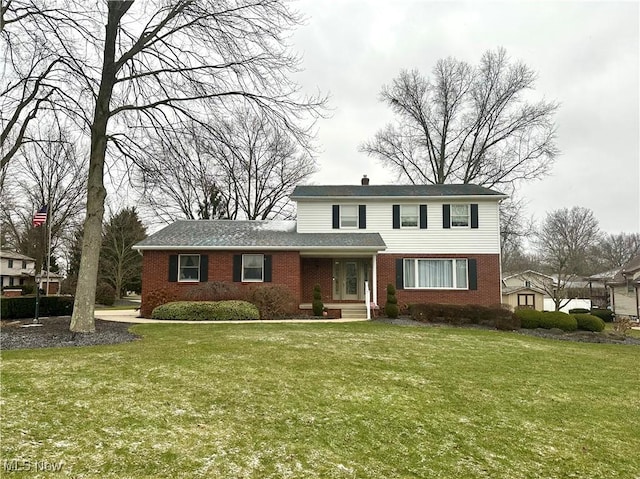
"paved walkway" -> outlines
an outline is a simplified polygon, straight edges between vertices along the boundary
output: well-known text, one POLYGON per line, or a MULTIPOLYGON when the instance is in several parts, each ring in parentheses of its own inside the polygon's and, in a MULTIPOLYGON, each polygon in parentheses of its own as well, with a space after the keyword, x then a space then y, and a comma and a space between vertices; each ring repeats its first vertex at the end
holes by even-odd
POLYGON ((96 310, 94 316, 97 319, 120 322, 135 323, 150 323, 165 324, 169 323, 178 324, 235 324, 260 323, 338 323, 345 322, 368 321, 365 319, 301 319, 271 320, 252 320, 230 321, 195 321, 173 320, 157 320, 138 317, 139 312, 135 310, 96 310))

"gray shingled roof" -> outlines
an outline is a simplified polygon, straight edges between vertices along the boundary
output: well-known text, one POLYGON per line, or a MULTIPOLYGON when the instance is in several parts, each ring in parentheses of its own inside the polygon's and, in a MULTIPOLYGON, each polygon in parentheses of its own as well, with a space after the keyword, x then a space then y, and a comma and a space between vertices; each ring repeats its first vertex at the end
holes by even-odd
POLYGON ((479 196, 501 198, 507 198, 505 194, 483 187, 470 184, 449 184, 445 185, 321 185, 300 185, 295 188, 291 196, 291 199, 334 197, 338 198, 347 197, 442 197, 479 196))
POLYGON ((182 220, 174 223, 151 235, 132 247, 139 250, 152 249, 251 249, 308 250, 334 248, 378 251, 386 249, 386 245, 378 233, 296 233, 296 221, 276 221, 192 220, 182 220))

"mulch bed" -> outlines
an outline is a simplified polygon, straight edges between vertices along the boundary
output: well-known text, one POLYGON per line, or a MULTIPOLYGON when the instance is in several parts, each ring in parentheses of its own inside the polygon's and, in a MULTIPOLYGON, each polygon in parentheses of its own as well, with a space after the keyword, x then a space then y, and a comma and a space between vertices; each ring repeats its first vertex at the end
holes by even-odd
POLYGON ((117 344, 136 340, 140 337, 127 331, 133 324, 95 319, 95 333, 87 334, 78 333, 74 334, 69 330, 71 318, 66 316, 64 317, 49 317, 40 319, 41 326, 31 326, 34 320, 30 319, 9 321, 2 320, 0 334, 0 349, 4 350, 83 346, 117 344))
MULTIPOLYGON (((127 330, 134 324, 95 319, 96 332, 91 334, 73 334, 69 329, 71 317, 51 317, 40 319, 42 326, 21 327, 33 324, 33 320, 2 321, 0 331, 0 349, 5 350, 84 346, 114 344, 136 341, 140 337, 127 330)), ((570 333, 559 331, 539 329, 530 330, 522 329, 513 333, 567 341, 636 345, 640 345, 640 339, 631 337, 623 337, 610 333, 593 333, 581 331, 570 333)), ((405 318, 392 319, 386 318, 378 318, 373 321, 402 326, 421 327, 439 327, 452 325, 433 323, 424 323, 405 318)), ((494 329, 483 326, 475 325, 467 325, 459 327, 481 329, 494 329)))

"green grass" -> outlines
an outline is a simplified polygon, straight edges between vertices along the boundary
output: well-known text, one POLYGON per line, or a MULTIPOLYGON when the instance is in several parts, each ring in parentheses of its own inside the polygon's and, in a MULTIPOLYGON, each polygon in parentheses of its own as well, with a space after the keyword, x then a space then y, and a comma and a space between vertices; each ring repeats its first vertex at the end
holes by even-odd
POLYGON ((536 338, 509 333, 448 328, 410 328, 371 323, 314 324, 185 325, 139 325, 134 328, 145 340, 116 346, 2 352, 2 461, 20 460, 65 463, 60 473, 15 472, 5 477, 176 478, 637 478, 640 474, 640 381, 637 369, 640 347, 574 343, 536 338))

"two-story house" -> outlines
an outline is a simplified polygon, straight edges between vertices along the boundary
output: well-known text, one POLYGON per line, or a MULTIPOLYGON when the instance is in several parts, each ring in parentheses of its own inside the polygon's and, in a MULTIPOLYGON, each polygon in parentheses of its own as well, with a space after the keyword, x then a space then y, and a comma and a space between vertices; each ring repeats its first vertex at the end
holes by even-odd
POLYGON ((28 282, 33 282, 35 278, 35 259, 12 251, 0 251, 0 275, 2 288, 14 286, 19 287, 28 282))
POLYGON ((260 221, 192 220, 178 221, 151 235, 133 247, 143 253, 142 302, 149 293, 159 288, 169 288, 180 298, 195 284, 208 281, 228 281, 245 288, 263 282, 286 285, 299 301, 301 309, 310 309, 314 284, 320 284, 324 303, 330 309, 346 309, 371 302, 383 306, 386 301, 386 286, 391 283, 397 287, 397 298, 400 305, 425 302, 492 305, 501 303, 499 203, 506 196, 493 190, 473 185, 369 185, 366 176, 360 185, 297 186, 290 198, 297 203, 297 221, 260 221), (366 284, 371 289, 370 297, 366 299, 366 284))

